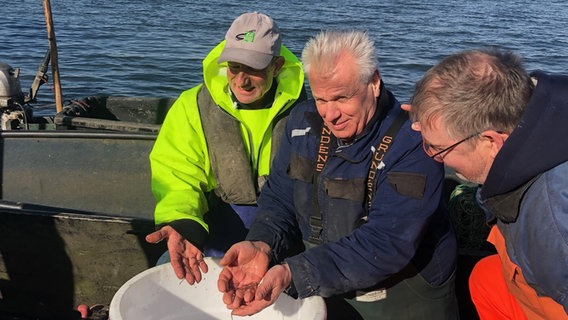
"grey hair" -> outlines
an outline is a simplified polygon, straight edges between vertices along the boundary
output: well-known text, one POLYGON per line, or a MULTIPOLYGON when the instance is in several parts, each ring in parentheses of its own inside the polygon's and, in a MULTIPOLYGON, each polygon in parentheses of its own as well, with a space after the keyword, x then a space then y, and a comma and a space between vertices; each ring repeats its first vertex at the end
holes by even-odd
POLYGON ((529 76, 523 66, 521 58, 513 53, 496 49, 481 49, 464 51, 447 57, 429 70, 416 85, 411 102, 412 108, 410 114, 412 121, 418 121, 423 124, 430 124, 438 119, 442 120, 446 127, 448 135, 455 138, 462 138, 468 135, 487 130, 501 131, 511 133, 519 122, 530 99, 534 87, 529 76))
POLYGON ((374 43, 365 31, 355 30, 327 30, 321 32, 313 38, 308 41, 303 49, 301 58, 305 74, 309 74, 311 69, 321 74, 326 74, 332 71, 341 57, 347 53, 351 54, 356 60, 358 67, 360 79, 365 82, 369 81, 378 69, 374 43))

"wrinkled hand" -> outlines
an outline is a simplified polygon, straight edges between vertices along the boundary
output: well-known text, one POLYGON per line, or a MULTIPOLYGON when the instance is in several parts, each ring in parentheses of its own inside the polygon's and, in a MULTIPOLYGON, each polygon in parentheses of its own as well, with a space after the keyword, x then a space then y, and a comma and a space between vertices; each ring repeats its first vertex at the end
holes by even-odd
POLYGON ((287 264, 282 264, 280 265, 276 265, 269 269, 256 289, 255 299, 239 306, 233 309, 232 314, 239 316, 248 316, 259 312, 274 303, 282 292, 291 284, 291 273, 287 264))
POLYGON ((242 241, 232 246, 220 261, 220 265, 224 267, 219 276, 218 283, 218 290, 223 293, 223 301, 229 309, 234 309, 253 300, 254 300, 257 287, 268 269, 270 261, 270 249, 267 244, 260 242, 242 241))
POLYGON ((208 266, 204 261, 203 253, 170 226, 165 226, 158 230, 146 236, 146 241, 150 243, 157 243, 167 238, 167 244, 169 255, 170 253, 171 264, 177 277, 181 279, 185 278, 188 283, 192 285, 201 281, 202 279, 202 273, 208 273, 208 266))

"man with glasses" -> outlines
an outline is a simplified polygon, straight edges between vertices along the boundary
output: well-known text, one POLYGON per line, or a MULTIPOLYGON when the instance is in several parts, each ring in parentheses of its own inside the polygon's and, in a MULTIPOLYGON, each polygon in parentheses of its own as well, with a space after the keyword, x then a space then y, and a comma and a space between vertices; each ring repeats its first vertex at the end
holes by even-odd
POLYGON ((487 240, 495 245, 497 253, 479 261, 472 272, 469 281, 471 295, 481 319, 568 319, 568 150, 566 142, 568 135, 568 77, 537 72, 527 74, 522 64, 521 58, 510 52, 495 50, 470 50, 449 56, 428 71, 417 84, 410 106, 405 106, 405 110, 411 110, 412 128, 422 133, 424 149, 429 156, 453 169, 462 178, 482 185, 478 190, 477 199, 486 212, 488 223, 493 226, 487 240))
POLYGON ((244 13, 234 20, 226 34, 225 40, 212 49, 203 61, 203 83, 182 93, 168 112, 150 156, 152 175, 152 190, 156 198, 155 221, 158 230, 146 237, 147 241, 154 243, 167 239, 168 252, 159 263, 170 260, 177 276, 185 279, 191 284, 202 279, 202 272, 208 272, 203 256, 221 256, 233 243, 243 240, 255 216, 257 196, 269 173, 269 166, 277 149, 287 116, 296 103, 306 98, 303 69, 297 57, 281 44, 280 32, 275 22, 263 13, 244 13))
POLYGON ((219 288, 224 294, 224 301, 235 315, 250 315, 273 303, 284 290, 290 295, 301 298, 317 295, 326 298, 328 308, 327 319, 433 319, 442 320, 459 318, 454 287, 457 246, 448 216, 441 203, 444 174, 443 166, 427 157, 421 149, 421 136, 412 130, 406 113, 399 109, 400 104, 382 81, 377 64, 374 43, 364 31, 324 31, 308 42, 302 53, 302 60, 314 99, 300 104, 291 113, 279 151, 274 160, 270 178, 259 197, 259 213, 247 236, 247 241, 238 243, 229 249, 220 263, 226 266, 219 277, 219 288))

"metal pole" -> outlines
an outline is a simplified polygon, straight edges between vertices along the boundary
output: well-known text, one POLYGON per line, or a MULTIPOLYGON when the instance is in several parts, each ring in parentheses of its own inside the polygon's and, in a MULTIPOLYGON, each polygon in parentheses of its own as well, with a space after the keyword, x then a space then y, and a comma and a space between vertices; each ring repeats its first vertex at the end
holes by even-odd
POLYGON ((46 22, 49 43, 49 47, 51 52, 51 65, 55 91, 55 97, 56 111, 59 112, 63 110, 62 103, 62 98, 60 81, 58 65, 58 58, 57 47, 52 17, 51 10, 50 0, 43 0, 43 5, 46 22))

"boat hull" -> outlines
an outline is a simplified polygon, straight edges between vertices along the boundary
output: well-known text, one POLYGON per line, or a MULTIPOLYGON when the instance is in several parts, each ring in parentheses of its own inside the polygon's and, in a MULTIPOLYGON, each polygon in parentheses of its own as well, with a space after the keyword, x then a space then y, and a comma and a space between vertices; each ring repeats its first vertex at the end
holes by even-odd
POLYGON ((90 97, 74 103, 57 115, 34 117, 24 126, 27 130, 0 130, 0 319, 8 315, 10 319, 79 319, 76 307, 80 304, 108 304, 119 287, 135 275, 154 265, 159 257, 166 249, 165 243, 147 244, 143 238, 154 230, 153 213, 155 202, 151 190, 149 155, 161 123, 173 99, 116 97, 90 97))
POLYGON ((153 230, 153 222, 148 220, 99 216, 90 214, 68 213, 42 208, 23 207, 22 208, 3 206, 0 210, 0 290, 2 294, 0 301, 0 309, 5 313, 42 319, 75 319, 76 313, 75 309, 78 304, 86 304, 90 305, 110 302, 115 292, 130 278, 148 268, 154 266, 158 258, 166 249, 164 244, 155 245, 145 243, 144 236, 153 230))

